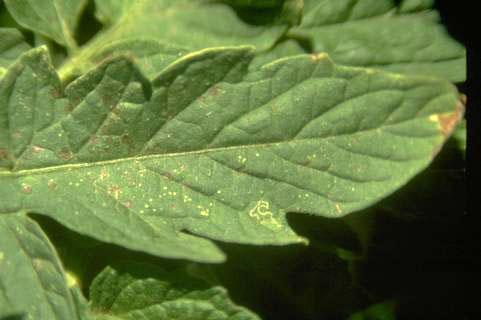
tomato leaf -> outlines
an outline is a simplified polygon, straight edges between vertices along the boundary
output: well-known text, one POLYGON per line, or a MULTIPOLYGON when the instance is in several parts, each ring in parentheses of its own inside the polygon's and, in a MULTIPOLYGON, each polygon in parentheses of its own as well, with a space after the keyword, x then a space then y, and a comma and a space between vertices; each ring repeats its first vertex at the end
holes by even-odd
POLYGON ((61 45, 65 45, 71 50, 75 50, 77 46, 74 39, 74 33, 78 23, 80 15, 87 2, 86 0, 43 0, 39 1, 35 0, 5 0, 6 7, 15 20, 22 26, 32 31, 51 38, 61 45))
POLYGON ((50 216, 69 228, 100 240, 166 257, 191 259, 201 261, 222 261, 222 254, 205 237, 225 241, 256 244, 285 244, 305 241, 290 228, 286 220, 286 212, 308 213, 328 217, 339 217, 366 207, 392 193, 429 164, 462 116, 463 108, 455 88, 447 82, 430 78, 412 77, 334 65, 326 55, 303 55, 278 61, 246 74, 252 51, 249 47, 206 49, 184 56, 170 65, 152 82, 147 81, 129 61, 119 57, 107 62, 72 83, 62 93, 57 75, 50 65, 45 50, 41 48, 30 51, 8 70, 0 85, 0 135, 1 139, 0 212, 25 210, 50 216))
POLYGON ((456 82, 464 81, 466 76, 466 60, 464 47, 451 38, 443 26, 439 24, 439 14, 430 8, 432 1, 420 0, 402 1, 398 7, 390 0, 358 0, 352 1, 344 0, 340 1, 324 0, 305 0, 304 16, 300 26, 291 30, 291 36, 307 38, 312 44, 314 52, 327 52, 335 62, 345 65, 359 66, 382 69, 387 71, 414 74, 423 74, 443 77, 456 82))
POLYGON ((19 315, 26 319, 50 319, 54 320, 75 319, 81 320, 74 298, 67 286, 66 276, 60 261, 54 249, 38 224, 23 213, 4 213, 0 215, 0 317, 19 315))
POLYGON ((141 263, 125 262, 116 266, 105 268, 94 280, 90 288, 91 308, 91 313, 95 315, 94 319, 136 319, 157 320, 177 319, 250 320, 259 320, 259 317, 247 309, 234 305, 230 300, 225 289, 219 286, 211 286, 198 279, 192 277, 182 270, 168 272, 156 266, 141 263))

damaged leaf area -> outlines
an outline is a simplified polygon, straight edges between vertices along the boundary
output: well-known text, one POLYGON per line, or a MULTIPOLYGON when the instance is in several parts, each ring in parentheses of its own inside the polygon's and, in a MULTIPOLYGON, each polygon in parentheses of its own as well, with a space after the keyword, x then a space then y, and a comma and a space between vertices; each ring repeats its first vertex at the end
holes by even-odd
POLYGON ((47 53, 41 48, 30 51, 8 70, 0 86, 0 102, 4 107, 1 116, 1 211, 10 212, 23 210, 50 216, 69 228, 98 239, 161 256, 214 262, 223 260, 222 254, 207 238, 231 242, 258 244, 284 244, 306 241, 292 230, 286 220, 287 212, 308 213, 326 217, 339 217, 363 208, 393 192, 430 163, 434 151, 440 148, 462 113, 456 88, 441 80, 384 73, 378 71, 336 66, 325 54, 287 58, 265 66, 254 72, 246 72, 253 50, 247 46, 203 50, 187 55, 171 64, 152 82, 147 81, 128 59, 118 58, 107 62, 73 82, 62 91, 57 75, 50 65, 47 53))

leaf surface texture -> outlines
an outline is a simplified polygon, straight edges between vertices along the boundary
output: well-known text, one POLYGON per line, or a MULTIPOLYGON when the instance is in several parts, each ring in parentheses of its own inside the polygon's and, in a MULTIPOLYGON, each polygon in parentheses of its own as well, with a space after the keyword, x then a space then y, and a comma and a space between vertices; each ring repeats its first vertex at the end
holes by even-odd
POLYGON ((203 50, 186 55, 169 65, 152 81, 146 80, 134 65, 126 58, 114 58, 73 82, 63 90, 43 48, 31 50, 7 71, 0 85, 0 196, 0 212, 25 211, 48 215, 75 231, 112 243, 166 257, 188 258, 200 261, 220 261, 223 257, 220 251, 204 237, 225 241, 256 244, 284 244, 303 241, 290 227, 286 219, 287 212, 308 213, 328 217, 339 217, 366 207, 391 193, 428 165, 462 116, 463 108, 455 88, 447 82, 430 78, 412 77, 334 65, 326 55, 302 55, 277 61, 254 72, 246 72, 253 52, 249 46, 203 50))
POLYGON ((96 320, 117 319, 123 319, 168 320, 173 319, 192 320, 201 319, 224 320, 261 320, 258 316, 244 308, 234 305, 230 300, 225 289, 218 286, 211 286, 181 270, 167 272, 156 266, 137 263, 125 263, 122 265, 105 268, 94 280, 90 288, 91 312, 96 320))
POLYGON ((17 315, 21 315, 26 319, 46 319, 59 320, 70 319, 75 320, 80 318, 72 295, 68 287, 63 268, 55 250, 42 230, 37 223, 22 213, 6 213, 1 215, 0 222, 0 317, 17 315))
POLYGON ((464 81, 466 76, 466 61, 464 47, 451 38, 443 26, 439 22, 439 14, 431 8, 432 1, 403 0, 398 7, 392 0, 305 0, 304 16, 300 26, 289 31, 293 37, 306 37, 312 44, 314 52, 327 52, 335 62, 344 65, 369 67, 394 72, 414 74, 423 74, 443 77, 456 82, 464 81))

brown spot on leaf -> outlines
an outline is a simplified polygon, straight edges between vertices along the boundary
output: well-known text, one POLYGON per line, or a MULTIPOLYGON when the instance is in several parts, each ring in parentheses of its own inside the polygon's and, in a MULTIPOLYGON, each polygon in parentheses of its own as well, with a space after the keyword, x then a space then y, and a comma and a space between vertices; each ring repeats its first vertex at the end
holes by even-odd
POLYGON ((122 135, 121 139, 121 143, 125 145, 131 146, 133 144, 133 140, 132 139, 128 134, 123 134, 125 135, 122 135))
POLYGON ((440 127, 441 133, 446 137, 450 135, 454 129, 456 125, 461 119, 463 115, 464 111, 464 104, 466 100, 466 96, 462 96, 458 101, 454 112, 449 114, 442 114, 438 116, 438 120, 440 127))
POLYGON ((66 113, 70 113, 72 112, 74 108, 74 104, 70 103, 68 103, 64 108, 64 112, 66 113))
POLYGON ((133 204, 132 205, 132 201, 128 200, 124 202, 123 205, 127 208, 131 208, 133 204))
MULTIPOLYGON (((453 131, 457 123, 462 119, 464 112, 466 101, 466 96, 461 94, 455 108, 455 111, 452 113, 441 115, 435 115, 430 117, 431 121, 436 121, 439 125, 439 129, 445 138, 449 137, 453 131)), ((431 154, 432 159, 439 153, 443 146, 440 144, 436 145, 431 154)))
POLYGON ((0 160, 5 160, 7 159, 9 154, 7 150, 2 148, 0 148, 0 160))
POLYGON ((113 115, 117 117, 118 118, 120 117, 121 111, 119 108, 113 108, 111 111, 113 115))
POLYGON ((57 88, 55 88, 51 90, 51 93, 52 97, 56 99, 61 98, 62 95, 60 90, 57 88))
POLYGON ((135 147, 133 139, 127 134, 123 134, 121 138, 121 143, 127 146, 128 150, 129 153, 133 153, 135 151, 135 147))
POLYGON ((71 160, 73 157, 73 153, 67 148, 62 148, 57 154, 58 158, 59 158, 65 161, 71 160))

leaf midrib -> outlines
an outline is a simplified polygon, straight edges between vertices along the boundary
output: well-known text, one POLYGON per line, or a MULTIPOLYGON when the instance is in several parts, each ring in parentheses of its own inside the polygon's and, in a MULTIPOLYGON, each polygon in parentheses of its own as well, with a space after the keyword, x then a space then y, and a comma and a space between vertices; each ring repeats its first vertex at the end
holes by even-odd
POLYGON ((348 133, 339 134, 323 137, 306 138, 287 140, 283 141, 257 144, 251 144, 225 147, 221 147, 197 150, 160 154, 155 154, 129 157, 109 160, 59 165, 52 166, 41 168, 27 169, 15 171, 0 171, 0 177, 32 175, 60 171, 64 169, 68 171, 77 169, 109 165, 132 161, 141 161, 153 159, 171 158, 199 154, 207 154, 212 152, 241 150, 251 148, 266 148, 279 145, 297 142, 327 140, 333 139, 338 137, 351 135, 368 132, 398 125, 412 121, 417 121, 423 118, 429 119, 429 115, 421 117, 417 117, 390 124, 385 124, 380 126, 348 133))

